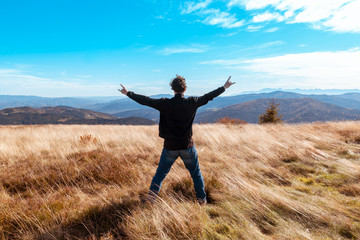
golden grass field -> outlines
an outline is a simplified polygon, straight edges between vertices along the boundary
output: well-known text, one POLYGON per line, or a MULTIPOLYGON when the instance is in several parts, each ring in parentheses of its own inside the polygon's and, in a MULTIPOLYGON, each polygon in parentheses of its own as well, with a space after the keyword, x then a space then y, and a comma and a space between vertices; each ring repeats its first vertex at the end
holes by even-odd
POLYGON ((0 127, 0 239, 204 239, 360 239, 360 123, 350 121, 291 125, 232 125, 220 124, 194 125, 194 139, 208 195, 209 204, 202 207, 197 204, 191 178, 179 158, 163 183, 159 201, 152 205, 143 202, 159 160, 163 141, 158 136, 157 126, 90 126, 86 125, 6 126, 0 127))

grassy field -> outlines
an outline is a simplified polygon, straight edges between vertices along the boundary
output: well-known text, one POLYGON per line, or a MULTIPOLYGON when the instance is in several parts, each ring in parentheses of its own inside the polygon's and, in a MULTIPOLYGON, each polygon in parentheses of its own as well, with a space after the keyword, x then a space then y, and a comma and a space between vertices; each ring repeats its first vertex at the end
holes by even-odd
POLYGON ((162 140, 158 136, 157 126, 14 126, 0 127, 0 239, 204 239, 360 239, 360 122, 331 122, 293 125, 236 125, 216 124, 194 125, 194 138, 208 195, 209 204, 203 207, 197 205, 191 179, 180 158, 174 165, 164 182, 159 201, 152 206, 142 201, 148 190, 152 177, 155 172, 162 148, 162 140))

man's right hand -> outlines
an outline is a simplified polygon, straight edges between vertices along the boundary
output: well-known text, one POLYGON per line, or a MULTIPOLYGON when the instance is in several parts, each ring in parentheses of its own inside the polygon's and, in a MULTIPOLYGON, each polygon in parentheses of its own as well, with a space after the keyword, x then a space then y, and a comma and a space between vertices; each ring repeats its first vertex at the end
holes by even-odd
POLYGON ((226 89, 230 87, 232 85, 236 83, 234 82, 232 82, 230 81, 231 77, 232 76, 230 76, 224 85, 225 90, 226 89))
POLYGON ((122 88, 123 89, 118 89, 118 92, 119 90, 122 94, 127 95, 128 92, 126 88, 121 84, 120 84, 122 88))

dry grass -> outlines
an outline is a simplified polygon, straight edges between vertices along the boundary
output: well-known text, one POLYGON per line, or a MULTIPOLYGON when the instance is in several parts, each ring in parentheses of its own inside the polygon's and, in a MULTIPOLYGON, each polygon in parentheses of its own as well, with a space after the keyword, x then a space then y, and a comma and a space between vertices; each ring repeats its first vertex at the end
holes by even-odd
POLYGON ((156 126, 12 126, 0 127, 0 238, 5 239, 243 239, 360 239, 360 122, 332 122, 294 125, 251 125, 211 124, 194 126, 194 137, 209 198, 209 204, 202 208, 196 203, 191 178, 181 161, 177 161, 164 183, 158 203, 150 206, 142 202, 156 168, 162 146, 156 126))

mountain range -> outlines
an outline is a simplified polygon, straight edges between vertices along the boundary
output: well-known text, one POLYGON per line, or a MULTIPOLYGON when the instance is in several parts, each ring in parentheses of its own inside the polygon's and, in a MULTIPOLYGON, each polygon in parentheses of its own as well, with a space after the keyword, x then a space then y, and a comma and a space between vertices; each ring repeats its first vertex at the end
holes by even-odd
MULTIPOLYGON (((233 96, 218 97, 211 101, 206 105, 198 109, 199 113, 200 112, 212 109, 217 109, 235 104, 241 103, 257 99, 274 98, 282 99, 287 98, 310 98, 328 103, 334 104, 345 108, 349 108, 356 109, 360 110, 360 93, 349 93, 338 95, 324 95, 326 94, 319 95, 311 94, 309 95, 305 94, 301 94, 290 92, 275 91, 269 93, 245 94, 233 96)), ((101 103, 87 106, 87 108, 96 111, 112 114, 116 116, 121 117, 129 116, 129 112, 135 114, 134 116, 143 116, 143 114, 138 115, 137 110, 150 109, 147 107, 139 104, 128 98, 124 98, 126 99, 121 99, 112 101, 108 103, 101 103)), ((152 114, 150 119, 155 119, 152 117, 154 113, 148 112, 152 114)), ((166 95, 166 97, 171 98, 171 95, 166 95)), ((154 98, 160 98, 155 96, 150 96, 154 98)))
POLYGON ((36 109, 29 107, 8 108, 6 109, 0 110, 0 125, 37 124, 112 124, 135 125, 149 125, 156 124, 152 120, 136 117, 122 118, 118 118, 109 114, 96 112, 89 110, 84 109, 80 109, 64 106, 59 106, 57 107, 45 107, 36 109))
POLYGON ((258 93, 262 93, 278 91, 292 92, 296 93, 305 94, 328 94, 332 95, 337 94, 342 94, 351 92, 352 93, 360 93, 360 89, 321 89, 317 88, 313 89, 305 89, 297 88, 293 89, 273 88, 265 88, 258 91, 245 91, 240 94, 258 93))
MULTIPOLYGON (((265 112, 269 102, 274 101, 279 104, 279 114, 283 115, 283 121, 289 123, 311 122, 318 121, 329 121, 352 120, 360 120, 360 110, 356 109, 343 108, 337 105, 324 102, 310 98, 266 98, 264 99, 257 99, 227 106, 222 108, 210 109, 199 111, 196 116, 194 122, 197 123, 214 123, 219 119, 225 117, 240 119, 250 123, 257 123, 259 115, 265 112)), ((116 117, 128 117, 133 116, 151 119, 156 122, 159 121, 159 112, 154 109, 146 107, 146 108, 134 110, 129 110, 114 114, 116 117)))
POLYGON ((82 107, 99 103, 109 102, 113 100, 120 98, 118 97, 60 97, 56 98, 44 97, 35 96, 15 95, 0 95, 0 109, 17 107, 21 107, 25 106, 39 108, 37 107, 53 106, 51 107, 59 106, 82 107))
POLYGON ((258 123, 258 116, 265 112, 269 102, 273 101, 279 104, 279 114, 283 115, 282 120, 287 123, 315 122, 316 121, 331 121, 354 120, 360 120, 360 110, 354 109, 348 109, 332 104, 320 101, 310 98, 302 98, 298 99, 294 98, 277 99, 271 98, 273 99, 258 99, 228 106, 226 107, 214 110, 209 110, 198 113, 195 118, 195 122, 200 123, 208 122, 209 123, 215 122, 219 119, 225 117, 240 119, 250 123, 258 123))
MULTIPOLYGON (((257 122, 257 116, 264 112, 267 106, 267 102, 274 100, 280 104, 280 114, 284 115, 283 121, 291 123, 300 122, 325 121, 348 120, 356 120, 360 119, 359 115, 360 107, 360 93, 356 92, 336 95, 316 94, 303 94, 291 92, 277 91, 272 92, 252 93, 232 96, 220 96, 211 101, 206 105, 198 109, 198 113, 194 122, 214 122, 219 118, 226 116, 233 118, 238 118, 253 123, 257 122)), ((68 110, 63 112, 67 117, 69 109, 82 108, 82 112, 91 110, 96 112, 108 115, 93 119, 70 117, 59 118, 66 119, 65 123, 81 122, 85 124, 111 122, 120 122, 127 118, 131 118, 135 117, 143 119, 148 119, 157 122, 159 121, 159 112, 146 106, 141 105, 126 97, 122 97, 114 100, 114 97, 80 98, 45 98, 33 96, 10 96, 2 95, 0 98, 0 106, 17 105, 23 105, 35 108, 26 114, 34 119, 33 113, 37 109, 40 111, 48 110, 45 119, 52 119, 56 122, 60 120, 52 116, 51 107, 42 107, 45 106, 51 106, 55 104, 71 106, 69 107, 60 107, 68 110), (115 118, 110 120, 109 116, 115 118)), ((171 98, 172 95, 164 94, 150 96, 153 98, 171 98)), ((20 117, 16 122, 21 122, 27 123, 26 119, 19 121, 20 117)), ((46 123, 48 121, 43 119, 39 121, 46 123)), ((8 115, 8 120, 4 121, 10 122, 8 115)), ((135 125, 139 122, 135 120, 135 125)))
MULTIPOLYGON (((264 112, 267 106, 267 102, 274 100, 280 104, 279 108, 284 117, 284 122, 301 122, 324 121, 349 120, 355 120, 360 119, 358 114, 360 111, 360 93, 349 93, 338 95, 309 95, 287 92, 275 91, 277 92, 254 94, 245 94, 241 95, 215 98, 206 105, 198 109, 198 113, 194 122, 214 122, 219 118, 227 116, 233 118, 238 118, 248 122, 254 123, 258 121, 257 116, 264 112)), ((129 99, 117 100, 109 104, 104 104, 98 111, 110 111, 114 116, 121 117, 125 117, 136 116, 151 119, 155 121, 159 121, 159 115, 158 111, 138 104, 129 99), (122 111, 115 113, 114 112, 121 107, 122 111)))
MULTIPOLYGON (((123 96, 115 97, 77 97, 51 98, 31 96, 0 95, 0 109, 6 108, 27 106, 37 108, 47 106, 51 107, 58 106, 68 106, 78 108, 83 108, 106 113, 113 114, 129 110, 139 109, 147 107, 140 105, 128 98, 123 96)), ((199 109, 199 111, 203 111, 209 109, 219 108, 239 103, 262 98, 311 98, 348 108, 360 109, 360 92, 355 89, 354 92, 335 95, 319 94, 303 94, 285 91, 278 91, 254 93, 249 93, 223 97, 220 96, 211 101, 206 105, 199 109)), ((169 94, 160 94, 149 96, 153 98, 161 98, 163 97, 170 98, 173 96, 169 94)))

